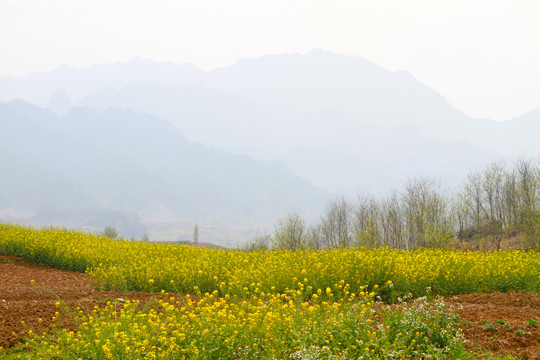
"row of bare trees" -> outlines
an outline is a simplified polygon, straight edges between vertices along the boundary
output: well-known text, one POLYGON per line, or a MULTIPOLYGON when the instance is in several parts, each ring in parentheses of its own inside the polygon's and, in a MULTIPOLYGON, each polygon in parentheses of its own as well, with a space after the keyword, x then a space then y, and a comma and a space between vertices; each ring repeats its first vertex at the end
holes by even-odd
POLYGON ((515 162, 513 167, 509 169, 501 163, 492 163, 481 171, 476 171, 469 174, 455 204, 455 221, 457 228, 457 237, 462 240, 472 240, 484 237, 488 237, 495 248, 499 250, 504 235, 510 232, 522 233, 528 242, 528 247, 534 248, 538 246, 540 233, 540 163, 529 160, 522 159, 515 162))
POLYGON ((470 242, 473 246, 487 239, 495 249, 500 249, 503 237, 511 232, 523 234, 527 242, 525 248, 540 248, 540 162, 521 158, 509 167, 499 162, 487 165, 484 169, 470 173, 459 191, 450 194, 439 181, 429 178, 410 179, 400 191, 393 190, 387 197, 359 196, 354 203, 342 197, 337 197, 328 202, 325 212, 316 223, 308 224, 298 213, 293 212, 278 220, 273 234, 259 234, 248 244, 247 249, 303 249, 307 248, 322 249, 361 246, 369 248, 385 246, 401 249, 413 249, 421 247, 446 248, 459 241, 470 242))

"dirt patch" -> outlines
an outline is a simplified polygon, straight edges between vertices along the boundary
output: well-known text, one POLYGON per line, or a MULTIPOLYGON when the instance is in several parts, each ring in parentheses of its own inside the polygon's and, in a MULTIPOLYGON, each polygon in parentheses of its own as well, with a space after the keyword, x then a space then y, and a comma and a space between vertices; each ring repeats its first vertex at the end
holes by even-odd
POLYGON ((30 329, 35 332, 42 331, 51 325, 53 317, 57 317, 56 322, 62 322, 69 328, 69 319, 63 318, 62 315, 56 316, 56 312, 62 313, 55 304, 59 301, 73 309, 79 306, 83 308, 91 308, 96 305, 103 305, 105 301, 119 298, 145 300, 149 299, 153 294, 142 292, 96 291, 88 275, 83 273, 60 270, 24 261, 16 257, 0 255, 0 347, 8 348, 19 344, 30 329))
MULTIPOLYGON (((27 262, 15 257, 0 255, 0 346, 9 347, 18 345, 29 330, 42 331, 52 324, 52 319, 59 310, 54 304, 60 300, 72 309, 77 307, 90 308, 96 305, 103 305, 105 301, 117 299, 136 299, 145 301, 152 297, 151 293, 139 292, 96 291, 91 280, 86 274, 55 269, 27 262)), ((490 293, 488 294, 474 294, 451 297, 445 300, 449 304, 460 306, 459 314, 462 320, 461 327, 467 340, 466 346, 472 351, 479 352, 486 350, 499 354, 512 354, 522 359, 540 359, 540 293, 490 293), (535 321, 539 322, 535 327, 531 325, 535 321)), ((69 328, 69 320, 60 315, 56 321, 63 322, 69 328)))
POLYGON ((511 354, 521 359, 540 359, 540 293, 486 293, 484 294, 472 294, 456 296, 446 299, 447 303, 457 305, 461 307, 459 314, 462 320, 461 327, 468 341, 466 345, 472 351, 488 350, 501 355, 511 354))

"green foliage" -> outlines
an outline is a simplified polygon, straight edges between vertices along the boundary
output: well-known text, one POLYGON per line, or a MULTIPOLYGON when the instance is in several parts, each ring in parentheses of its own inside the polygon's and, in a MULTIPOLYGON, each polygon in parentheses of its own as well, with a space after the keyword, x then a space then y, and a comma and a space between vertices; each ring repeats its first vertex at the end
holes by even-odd
MULTIPOLYGON (((520 245, 525 249, 540 249, 540 163, 522 159, 517 161, 511 170, 499 163, 492 163, 485 167, 483 171, 470 173, 464 185, 458 201, 455 205, 455 212, 459 227, 457 233, 459 239, 470 244, 476 249, 482 249, 488 241, 493 249, 500 249, 503 239, 521 234, 525 237, 525 241, 520 245)), ((515 246, 520 244, 511 244, 515 246)))
POLYGON ((540 250, 540 211, 536 211, 531 209, 524 209, 521 213, 522 222, 519 225, 526 236, 526 242, 525 246, 529 249, 540 250))
POLYGON ((386 353, 380 358, 417 358, 424 357, 443 358, 446 354, 453 358, 461 358, 465 352, 462 343, 463 338, 458 326, 459 317, 443 303, 442 298, 438 298, 434 301, 429 303, 423 298, 419 298, 410 303, 404 303, 394 307, 385 308, 382 315, 388 330, 385 334, 387 343, 406 348, 404 353, 386 353), (445 353, 441 352, 444 348, 449 350, 445 353))
POLYGON ((104 229, 103 234, 103 236, 111 239, 115 239, 118 237, 118 233, 116 229, 115 228, 110 226, 106 226, 104 229))
POLYGON ((355 236, 358 246, 360 246, 372 249, 381 246, 384 241, 380 236, 380 235, 376 220, 372 216, 367 221, 366 226, 360 228, 356 231, 355 236))
POLYGON ((498 329, 495 325, 488 323, 484 324, 483 327, 485 329, 490 330, 494 332, 498 331, 498 329))
POLYGON ((198 302, 193 302, 190 295, 179 298, 163 293, 144 308, 137 302, 110 302, 103 307, 80 313, 74 319, 76 333, 60 328, 44 334, 32 334, 26 346, 26 358, 55 359, 139 359, 143 358, 172 359, 301 359, 339 358, 356 359, 421 358, 444 358, 461 359, 466 354, 462 344, 463 337, 457 325, 458 319, 453 310, 444 306, 442 301, 428 302, 424 299, 375 312, 371 296, 352 296, 337 300, 313 299, 309 302, 292 294, 271 295, 258 293, 245 298, 218 298, 217 292, 204 294, 197 292, 198 302))
POLYGON ((243 250, 248 251, 265 251, 270 250, 271 246, 272 238, 270 234, 257 233, 248 243, 243 246, 243 250))
POLYGON ((193 242, 194 244, 198 244, 199 240, 199 230, 198 223, 196 223, 194 227, 193 238, 193 242))
POLYGON ((507 322, 501 319, 497 319, 499 320, 495 320, 496 323, 505 327, 506 328, 511 328, 511 324, 507 323, 507 322))
POLYGON ((292 212, 285 217, 278 220, 278 223, 275 229, 273 239, 273 247, 282 250, 298 250, 306 248, 307 238, 307 230, 305 221, 299 214, 292 212))
POLYGON ((519 336, 523 336, 527 337, 530 336, 530 333, 526 331, 521 329, 518 329, 514 331, 515 334, 519 336))

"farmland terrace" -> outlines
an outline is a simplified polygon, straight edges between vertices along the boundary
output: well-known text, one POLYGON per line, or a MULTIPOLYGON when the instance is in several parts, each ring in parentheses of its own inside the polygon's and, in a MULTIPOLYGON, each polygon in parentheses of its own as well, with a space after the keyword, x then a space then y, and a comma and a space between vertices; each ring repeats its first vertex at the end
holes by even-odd
MULTIPOLYGON (((60 301, 72 309, 76 308, 91 309, 95 306, 104 306, 106 302, 121 299, 135 299, 147 301, 157 294, 146 292, 122 291, 100 291, 96 290, 89 275, 83 273, 57 269, 29 262, 14 256, 0 255, 0 333, 0 346, 7 350, 13 349, 22 344, 29 331, 39 332, 56 323, 73 330, 69 317, 55 305, 60 301)), ((532 319, 540 320, 540 294, 532 292, 520 293, 488 293, 451 296, 445 299, 446 303, 459 306, 460 326, 465 336, 467 349, 478 355, 489 353, 503 356, 509 354, 521 359, 540 359, 540 327, 526 324, 532 319)))

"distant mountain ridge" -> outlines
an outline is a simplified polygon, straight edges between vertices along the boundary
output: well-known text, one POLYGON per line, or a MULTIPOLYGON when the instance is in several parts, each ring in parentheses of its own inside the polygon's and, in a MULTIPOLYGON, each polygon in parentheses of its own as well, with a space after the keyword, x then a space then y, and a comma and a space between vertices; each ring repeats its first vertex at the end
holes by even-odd
POLYGON ((200 80, 204 71, 191 64, 178 64, 170 62, 158 62, 136 58, 129 62, 104 65, 96 65, 78 70, 68 66, 62 66, 51 71, 31 74, 19 77, 0 77, 0 101, 8 101, 19 98, 42 107, 47 106, 52 94, 59 89, 63 89, 75 105, 84 97, 109 86, 120 87, 143 83, 176 86, 186 86, 200 80))
MULTIPOLYGON (((61 118, 51 112, 20 100, 0 104, 0 208, 13 208, 42 215, 45 221, 73 221, 79 225, 82 220, 72 214, 83 214, 87 218, 98 219, 98 212, 121 216, 126 222, 129 214, 142 214, 157 204, 181 218, 244 218, 259 221, 269 221, 293 208, 312 209, 320 208, 326 195, 306 181, 291 173, 283 164, 250 159, 246 156, 229 154, 191 142, 168 122, 147 114, 132 111, 110 110, 97 111, 86 108, 74 108, 61 118)), ((127 229, 124 234, 139 235, 127 229)))
MULTIPOLYGON (((509 131, 502 130, 501 124, 494 121, 472 119, 453 107, 441 96, 405 72, 390 72, 364 59, 339 55, 316 50, 304 56, 295 54, 268 56, 256 59, 243 60, 229 68, 204 73, 200 81, 189 86, 179 87, 139 84, 117 89, 109 88, 86 97, 79 104, 99 109, 113 108, 134 109, 162 117, 184 131, 189 138, 230 151, 243 153, 259 158, 284 160, 295 173, 328 190, 340 192, 383 191, 400 184, 408 177, 425 174, 447 177, 451 183, 459 183, 470 169, 497 158, 517 153, 517 145, 513 144, 503 151, 498 139, 509 131), (312 156, 310 169, 290 155, 299 146, 325 158, 334 154, 344 154, 343 158, 332 163, 342 163, 338 168, 317 161, 317 156, 312 156), (342 173, 347 168, 347 179, 342 173)), ((530 141, 533 152, 537 142, 530 141)))
POLYGON ((0 98, 22 97, 45 107, 53 92, 63 88, 73 103, 95 109, 131 109, 157 116, 170 122, 184 133, 188 139, 230 152, 244 154, 261 159, 282 160, 297 174, 328 190, 337 192, 384 191, 403 182, 407 177, 427 174, 446 179, 451 183, 459 183, 469 170, 492 160, 520 156, 539 156, 540 107, 516 119, 500 122, 484 119, 473 119, 451 105, 439 94, 404 71, 391 72, 365 59, 355 56, 345 56, 316 49, 305 55, 295 54, 269 55, 253 59, 244 59, 230 67, 206 72, 188 64, 163 63, 138 59, 125 63, 95 66, 80 70, 61 68, 48 73, 34 74, 19 78, 0 78, 0 98))

